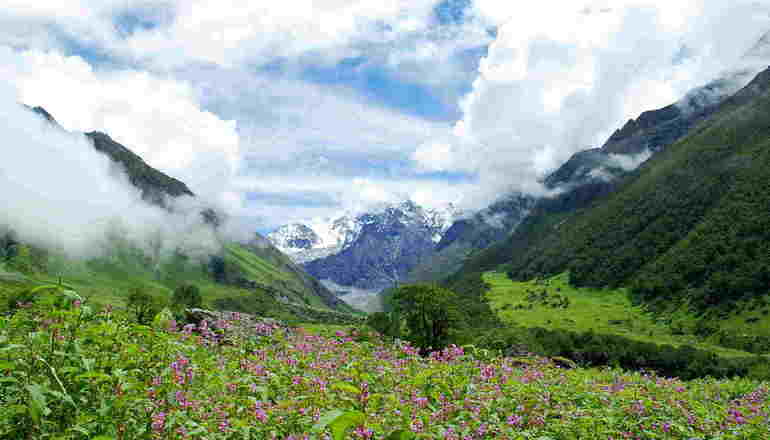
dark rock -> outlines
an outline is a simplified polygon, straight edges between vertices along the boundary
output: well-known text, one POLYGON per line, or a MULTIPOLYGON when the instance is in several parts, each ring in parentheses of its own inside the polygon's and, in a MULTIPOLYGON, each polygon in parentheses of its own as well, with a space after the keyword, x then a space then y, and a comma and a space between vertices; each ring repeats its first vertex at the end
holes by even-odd
POLYGON ((364 289, 380 289, 389 287, 404 280, 411 269, 425 258, 433 253, 436 245, 433 238, 439 231, 440 226, 424 222, 422 208, 408 201, 396 206, 386 207, 382 212, 365 214, 356 218, 362 225, 356 239, 339 253, 305 263, 304 267, 310 274, 319 279, 328 279, 341 286, 351 286, 364 289))
POLYGON ((194 196, 193 192, 182 182, 159 171, 146 164, 143 159, 124 146, 116 142, 105 133, 97 132, 88 132, 85 136, 91 140, 95 149, 106 155, 126 173, 131 183, 141 191, 143 199, 150 203, 164 207, 168 207, 168 197, 174 198, 184 196, 194 196))

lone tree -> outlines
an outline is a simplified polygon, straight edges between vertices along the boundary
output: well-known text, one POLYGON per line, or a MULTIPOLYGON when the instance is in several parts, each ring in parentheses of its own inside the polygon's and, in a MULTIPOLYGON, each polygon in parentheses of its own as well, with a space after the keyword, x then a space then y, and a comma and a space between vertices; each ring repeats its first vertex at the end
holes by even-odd
POLYGON ((391 314, 398 324, 405 323, 408 332, 406 338, 420 348, 423 353, 443 348, 449 343, 450 331, 454 326, 460 322, 460 315, 457 308, 458 298, 454 292, 434 284, 413 284, 397 288, 392 297, 393 310, 391 314))
POLYGON ((200 308, 202 305, 202 299, 200 289, 196 286, 192 284, 183 284, 175 289, 173 293, 172 301, 175 306, 191 308, 200 308))
POLYGON ((128 309, 135 315, 136 319, 139 324, 146 324, 150 323, 152 319, 162 308, 161 302, 141 289, 142 288, 134 288, 128 297, 128 309))

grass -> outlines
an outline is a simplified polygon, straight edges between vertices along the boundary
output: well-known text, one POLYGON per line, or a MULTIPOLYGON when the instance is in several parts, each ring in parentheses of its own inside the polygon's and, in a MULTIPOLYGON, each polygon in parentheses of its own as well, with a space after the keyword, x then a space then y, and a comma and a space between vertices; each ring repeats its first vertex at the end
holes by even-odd
POLYGON ((329 337, 333 337, 337 331, 348 331, 350 328, 350 326, 327 324, 307 323, 303 323, 297 327, 308 334, 319 336, 329 337))
POLYGON ((728 314, 727 318, 718 323, 722 329, 728 330, 738 334, 748 334, 760 336, 770 337, 770 305, 763 305, 759 304, 755 301, 737 303, 728 314))
POLYGON ((207 262, 178 255, 163 257, 160 261, 149 258, 139 250, 118 243, 109 248, 105 255, 87 260, 70 258, 54 253, 48 253, 44 260, 27 265, 34 269, 21 275, 14 266, 6 264, 0 267, 0 299, 3 303, 16 292, 36 285, 54 283, 61 279, 97 305, 125 306, 129 294, 136 289, 140 289, 153 296, 166 301, 170 300, 174 289, 184 283, 192 283, 201 290, 205 307, 214 309, 224 307, 234 310, 287 319, 296 315, 301 318, 305 311, 293 312, 281 300, 319 310, 329 311, 325 304, 303 281, 300 275, 279 267, 271 260, 270 255, 261 256, 240 245, 232 244, 226 246, 225 259, 229 279, 241 278, 258 283, 256 287, 230 285, 215 282, 207 269, 207 262))
MULTIPOLYGON (((592 331, 596 333, 621 335, 638 341, 679 346, 686 344, 725 356, 747 356, 746 352, 719 346, 708 342, 692 334, 673 334, 672 327, 640 306, 633 304, 627 289, 605 289, 575 288, 569 284, 569 275, 565 273, 547 279, 522 282, 513 281, 501 272, 486 272, 482 277, 491 287, 486 296, 492 308, 504 322, 527 328, 536 327, 584 332, 592 331), (556 306, 568 302, 569 306, 565 307, 556 306)), ((679 321, 695 320, 680 312, 679 321)))
POLYGON ((247 278, 251 280, 268 286, 273 285, 280 286, 291 301, 306 304, 317 307, 326 308, 320 298, 314 295, 309 295, 305 293, 305 287, 295 274, 290 274, 281 270, 269 262, 237 244, 230 244, 226 246, 226 261, 238 267, 247 278))
POLYGON ((281 271, 274 266, 263 260, 239 245, 235 244, 231 244, 226 246, 227 255, 226 260, 234 263, 244 271, 252 280, 265 283, 271 282, 275 280, 290 281, 291 277, 286 273, 281 271))

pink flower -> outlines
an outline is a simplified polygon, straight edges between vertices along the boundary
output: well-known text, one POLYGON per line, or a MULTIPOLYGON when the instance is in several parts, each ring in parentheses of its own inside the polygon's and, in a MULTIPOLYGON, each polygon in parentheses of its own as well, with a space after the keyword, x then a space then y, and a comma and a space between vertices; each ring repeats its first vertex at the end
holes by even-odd
POLYGON ((161 433, 165 428, 165 423, 166 413, 162 412, 151 415, 152 421, 151 428, 157 433, 161 433))

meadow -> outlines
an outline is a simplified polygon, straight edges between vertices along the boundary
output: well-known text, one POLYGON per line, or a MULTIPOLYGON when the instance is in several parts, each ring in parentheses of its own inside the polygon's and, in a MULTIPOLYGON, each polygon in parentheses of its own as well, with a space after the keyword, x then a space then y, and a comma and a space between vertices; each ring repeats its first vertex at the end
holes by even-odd
POLYGON ((770 436, 768 383, 745 379, 702 379, 687 381, 612 368, 566 368, 540 357, 500 357, 495 351, 453 345, 424 357, 409 343, 385 340, 364 328, 327 327, 319 325, 291 327, 238 314, 217 322, 177 323, 170 314, 160 313, 150 326, 138 325, 125 312, 93 307, 72 291, 48 292, 0 318, 0 439, 122 440, 133 439, 494 439, 765 439, 770 436))
MULTIPOLYGON (((630 292, 626 288, 612 289, 577 288, 569 284, 569 273, 564 273, 550 278, 527 281, 513 281, 502 272, 486 272, 482 278, 489 286, 486 296, 492 308, 501 319, 508 324, 529 328, 537 327, 582 332, 619 335, 636 341, 677 346, 688 345, 724 356, 745 356, 749 354, 745 351, 722 346, 716 343, 715 338, 708 338, 694 334, 693 329, 696 318, 681 308, 664 315, 651 313, 642 306, 633 303, 630 292)), ((735 322, 746 322, 735 318, 721 324, 727 329, 744 332, 751 329, 730 325, 735 322)), ((757 325, 767 325, 768 321, 757 325)))

